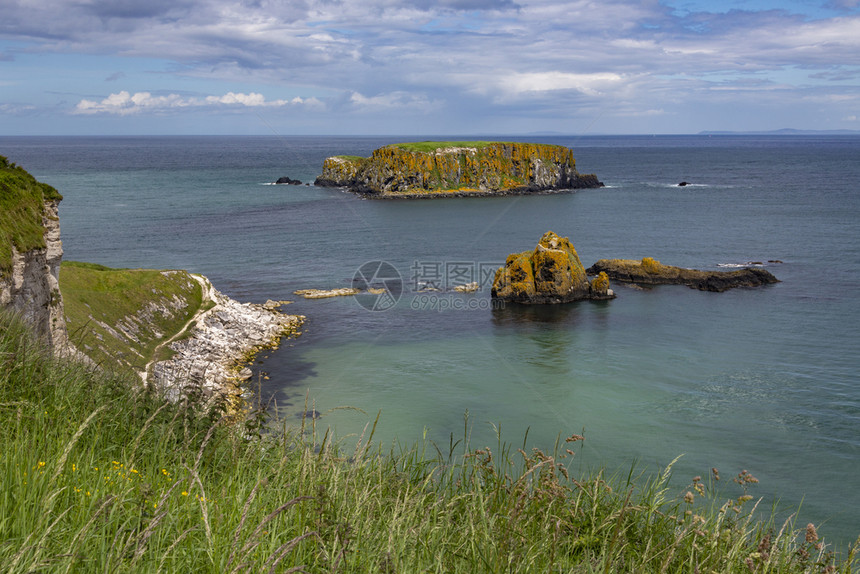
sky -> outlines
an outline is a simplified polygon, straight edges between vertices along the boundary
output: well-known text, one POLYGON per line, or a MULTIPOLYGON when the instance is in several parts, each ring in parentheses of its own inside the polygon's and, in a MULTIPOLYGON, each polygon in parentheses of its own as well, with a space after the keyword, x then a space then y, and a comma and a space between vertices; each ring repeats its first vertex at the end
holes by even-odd
POLYGON ((680 134, 704 131, 823 130, 860 130, 860 0, 0 0, 0 135, 239 134, 309 135, 540 134, 680 134))

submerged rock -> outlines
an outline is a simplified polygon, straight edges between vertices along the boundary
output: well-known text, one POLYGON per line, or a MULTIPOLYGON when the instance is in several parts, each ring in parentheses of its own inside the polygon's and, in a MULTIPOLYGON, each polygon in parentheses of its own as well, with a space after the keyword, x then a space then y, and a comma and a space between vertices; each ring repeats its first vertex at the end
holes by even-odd
POLYGON ((426 197, 515 194, 599 187, 604 185, 592 174, 586 175, 577 173, 571 149, 563 146, 509 142, 421 142, 417 144, 396 144, 377 149, 369 158, 338 156, 327 158, 323 165, 323 172, 314 185, 344 187, 352 191, 375 197, 426 197))
POLYGON ((754 267, 750 267, 729 271, 707 271, 682 268, 663 264, 647 256, 640 261, 620 259, 601 259, 586 271, 591 274, 604 273, 614 280, 645 285, 672 284, 685 285, 699 290, 720 292, 737 287, 752 287, 779 282, 777 278, 765 269, 754 267))
POLYGON ((549 304, 564 303, 586 299, 610 299, 616 296, 609 286, 609 279, 606 274, 600 274, 593 281, 589 282, 584 268, 573 246, 567 237, 562 238, 550 230, 543 235, 534 250, 508 255, 505 266, 498 269, 495 275, 491 293, 494 298, 512 302, 530 304, 549 304))
POLYGON ((317 299, 334 297, 355 295, 361 292, 358 288, 337 288, 335 289, 326 290, 320 289, 306 289, 294 291, 294 294, 302 296, 307 299, 317 299))
POLYGON ((477 292, 480 288, 478 282, 472 282, 461 285, 457 285, 452 289, 456 292, 469 293, 477 292))

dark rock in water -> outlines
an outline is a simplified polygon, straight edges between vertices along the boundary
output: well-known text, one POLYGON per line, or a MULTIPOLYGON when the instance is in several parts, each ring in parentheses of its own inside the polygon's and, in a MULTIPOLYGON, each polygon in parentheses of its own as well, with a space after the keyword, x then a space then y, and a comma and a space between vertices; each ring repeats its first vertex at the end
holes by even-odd
POLYGON ((302 182, 299 180, 295 180, 290 178, 286 176, 282 177, 281 177, 274 183, 278 184, 301 185, 302 182))
POLYGON ((508 256, 504 267, 499 268, 495 275, 491 292, 492 297, 510 302, 530 304, 549 304, 564 303, 586 299, 610 299, 616 296, 609 286, 609 280, 606 274, 601 274, 589 283, 584 267, 568 238, 563 238, 550 231, 543 235, 535 249, 508 256))
POLYGON ((681 268, 662 264, 649 256, 640 261, 617 259, 602 259, 585 271, 590 274, 604 273, 613 280, 644 285, 672 284, 683 285, 705 291, 721 292, 736 287, 754 287, 779 282, 779 280, 764 268, 751 267, 730 271, 709 271, 681 268))
POLYGON ((304 412, 296 413, 296 418, 307 419, 318 419, 322 417, 322 414, 318 411, 312 409, 308 411, 304 412))
POLYGON ((683 181, 678 184, 679 187, 687 186, 689 182, 683 181))

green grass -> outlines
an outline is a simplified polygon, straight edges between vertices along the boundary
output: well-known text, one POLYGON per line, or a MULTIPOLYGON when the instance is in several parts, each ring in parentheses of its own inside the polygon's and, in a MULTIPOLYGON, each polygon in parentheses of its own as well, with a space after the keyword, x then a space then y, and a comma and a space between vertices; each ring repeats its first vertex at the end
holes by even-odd
POLYGON ((464 147, 480 149, 499 142, 479 141, 426 141, 422 142, 413 142, 393 144, 390 147, 396 147, 403 150, 413 152, 422 152, 426 153, 433 152, 440 148, 457 147, 464 147))
POLYGON ((738 473, 731 497, 714 494, 714 476, 679 488, 669 486, 670 469, 654 479, 634 476, 568 476, 568 465, 579 436, 549 452, 514 448, 501 442, 493 448, 472 449, 464 440, 441 446, 425 441, 384 452, 373 443, 373 428, 361 437, 338 441, 308 421, 254 438, 248 431, 262 414, 252 413, 247 427, 229 427, 216 411, 200 412, 194 405, 164 403, 131 381, 53 358, 32 340, 20 322, 5 313, 0 318, 0 461, 0 572, 215 572, 438 572, 453 573, 494 572, 650 573, 849 572, 857 565, 856 547, 842 557, 833 556, 813 532, 789 523, 757 522, 748 490, 755 485, 749 473, 738 473))
POLYGON ((46 200, 59 200, 63 197, 51 186, 37 181, 22 168, 8 161, 6 157, 0 156, 0 275, 7 273, 11 270, 12 260, 12 245, 19 253, 45 247, 43 220, 43 205, 46 200))
MULTIPOLYGON (((180 332, 189 320, 202 305, 202 288, 186 271, 166 271, 139 269, 113 269, 92 263, 62 262, 60 276, 60 287, 64 302, 67 326, 71 340, 83 352, 106 369, 128 371, 141 370, 155 355, 159 345, 180 332)), ((158 358, 167 358, 160 354, 158 358)))

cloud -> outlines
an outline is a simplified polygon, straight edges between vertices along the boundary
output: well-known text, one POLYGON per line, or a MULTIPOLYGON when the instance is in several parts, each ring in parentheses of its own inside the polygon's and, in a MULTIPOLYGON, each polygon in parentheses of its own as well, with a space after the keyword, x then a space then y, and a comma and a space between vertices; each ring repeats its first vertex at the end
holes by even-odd
POLYGON ((600 73, 583 74, 558 71, 549 71, 547 72, 532 72, 512 74, 501 79, 498 84, 499 88, 511 95, 515 96, 535 92, 544 92, 560 90, 572 90, 590 95, 596 95, 617 85, 623 79, 619 74, 606 72, 600 73))
POLYGON ((831 0, 825 3, 826 7, 836 10, 849 12, 858 10, 860 7, 860 0, 831 0))
MULTIPOLYGON (((11 0, 0 23, 0 40, 10 41, 6 52, 25 59, 25 54, 77 54, 106 59, 105 70, 125 69, 126 77, 100 72, 111 81, 122 79, 141 90, 124 98, 123 92, 78 102, 77 114, 133 114, 187 109, 310 106, 384 114, 393 109, 417 114, 474 112, 483 116, 575 114, 581 109, 608 109, 626 114, 631 110, 671 110, 666 103, 705 103, 715 87, 751 97, 779 85, 786 93, 813 85, 824 95, 830 85, 856 83, 860 73, 860 17, 853 10, 858 0, 833 0, 838 18, 795 13, 787 9, 747 10, 710 8, 704 1, 562 0, 366 0, 360 3, 341 0, 156 0, 142 4, 136 0, 78 0, 57 9, 54 0, 11 0), (283 92, 318 94, 317 101, 269 100, 259 95, 283 92), (122 59, 135 59, 145 65, 123 65, 122 59), (217 95, 189 97, 201 92, 217 95)), ((29 76, 47 78, 52 70, 30 69, 29 76)), ((80 86, 77 93, 89 93, 90 86, 80 86)), ((830 117, 850 115, 847 109, 830 117)))
POLYGON ((431 10, 440 8, 464 11, 495 10, 511 10, 519 7, 516 3, 510 0, 420 0, 410 3, 425 10, 431 10))
POLYGON ((353 92, 349 97, 349 101, 356 109, 367 110, 385 110, 411 108, 417 110, 428 111, 434 108, 438 107, 436 103, 432 102, 424 95, 400 91, 367 97, 357 92, 353 92))
POLYGON ((27 104, 0 103, 0 114, 16 116, 26 115, 39 111, 35 106, 27 104))
POLYGON ((85 10, 103 19, 110 18, 139 19, 160 18, 186 13, 193 3, 174 0, 148 0, 144 2, 137 0, 86 0, 79 5, 85 10))
POLYGON ((110 95, 99 101, 83 99, 75 106, 74 114, 105 114, 128 115, 147 112, 162 113, 189 108, 224 107, 268 107, 307 106, 313 108, 322 108, 322 102, 315 98, 304 99, 297 97, 290 100, 280 100, 267 101, 262 94, 252 92, 247 94, 230 92, 221 96, 208 96, 204 98, 185 97, 178 94, 154 95, 148 92, 138 92, 131 95, 127 90, 110 95))

